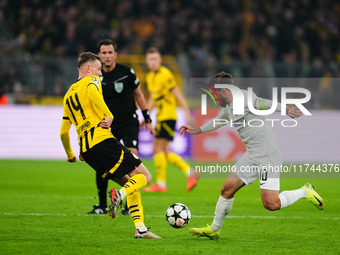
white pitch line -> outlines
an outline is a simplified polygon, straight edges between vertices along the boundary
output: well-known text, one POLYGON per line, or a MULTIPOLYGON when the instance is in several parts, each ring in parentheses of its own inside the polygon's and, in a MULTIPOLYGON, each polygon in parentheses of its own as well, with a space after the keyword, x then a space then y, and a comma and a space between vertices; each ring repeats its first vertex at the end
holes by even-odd
MULTIPOLYGON (((249 216, 243 215, 230 215, 226 217, 229 218, 234 218, 238 219, 242 218, 249 219, 295 219, 302 220, 306 219, 321 220, 340 220, 340 218, 338 217, 313 217, 293 216, 257 216, 247 215, 249 216)), ((213 215, 192 215, 191 218, 213 218, 213 215)), ((165 214, 164 216, 160 215, 145 215, 145 217, 165 217, 165 214)))
MULTIPOLYGON (((340 220, 340 217, 315 217, 293 216, 269 216, 249 215, 229 215, 228 218, 245 219, 289 219, 306 220, 304 219, 311 220, 309 219, 318 220, 333 220, 335 221, 340 220)), ((54 213, 25 213, 5 212, 1 212, 0 215, 9 216, 54 216, 58 217, 77 216, 83 216, 87 217, 93 215, 85 214, 76 214, 54 213)), ((192 218, 213 218, 213 215, 192 215, 192 218)), ((153 218, 151 217, 160 218, 165 218, 165 215, 145 215, 145 217, 148 217, 153 218)), ((106 215, 96 215, 99 216, 108 216, 106 215)))
POLYGON ((65 216, 63 217, 68 216, 68 214, 58 213, 23 213, 7 212, 2 212, 4 213, 0 213, 1 214, 7 216, 65 216))

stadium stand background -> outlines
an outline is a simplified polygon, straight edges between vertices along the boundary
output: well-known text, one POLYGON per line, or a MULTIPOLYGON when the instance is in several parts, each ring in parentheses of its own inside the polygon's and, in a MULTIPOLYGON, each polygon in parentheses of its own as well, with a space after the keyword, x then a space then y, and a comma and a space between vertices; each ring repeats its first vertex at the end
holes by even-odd
MULTIPOLYGON (((125 1, 100 0, 94 1, 58 0, 53 2, 40 0, 24 1, 0 0, 0 51, 2 57, 0 61, 0 96, 7 95, 9 103, 32 103, 59 104, 61 97, 72 82, 76 79, 75 58, 79 52, 87 50, 97 52, 96 45, 100 39, 108 37, 118 42, 119 61, 130 65, 136 69, 138 77, 143 81, 146 70, 143 55, 148 47, 153 46, 159 47, 163 54, 169 55, 166 64, 175 71, 178 81, 182 84, 188 97, 189 77, 206 77, 221 70, 228 71, 237 77, 310 77, 339 78, 340 48, 340 2, 333 0, 269 1, 234 0, 228 1, 180 0, 155 0, 125 1)), ((314 108, 340 108, 340 104, 336 97, 340 91, 340 87, 330 82, 321 82, 310 89, 317 98, 314 108)))

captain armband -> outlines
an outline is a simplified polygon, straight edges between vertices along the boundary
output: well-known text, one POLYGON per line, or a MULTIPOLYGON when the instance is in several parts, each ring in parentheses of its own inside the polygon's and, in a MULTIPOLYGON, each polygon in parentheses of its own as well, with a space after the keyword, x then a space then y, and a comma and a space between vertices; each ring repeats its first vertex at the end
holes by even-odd
MULTIPOLYGON (((271 109, 273 102, 273 101, 265 99, 259 98, 258 101, 258 109, 260 110, 264 110, 271 109)), ((281 105, 282 104, 278 103, 277 104, 275 111, 280 112, 281 110, 281 105)))

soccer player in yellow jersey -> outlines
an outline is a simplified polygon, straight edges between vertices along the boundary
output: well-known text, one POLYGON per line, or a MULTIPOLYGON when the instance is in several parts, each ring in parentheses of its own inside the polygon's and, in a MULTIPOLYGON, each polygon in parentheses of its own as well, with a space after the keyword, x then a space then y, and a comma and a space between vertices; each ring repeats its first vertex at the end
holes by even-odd
POLYGON ((136 228, 135 238, 161 238, 148 230, 144 224, 143 208, 141 202, 141 195, 139 190, 147 185, 151 180, 151 176, 149 172, 138 157, 116 140, 111 133, 110 126, 113 120, 113 116, 106 105, 103 99, 102 90, 100 79, 102 65, 98 56, 90 52, 82 52, 77 59, 77 67, 79 71, 78 81, 71 85, 64 98, 64 111, 60 134, 63 145, 69 162, 77 162, 76 157, 73 152, 70 143, 69 131, 72 124, 75 125, 78 135, 80 150, 80 159, 85 161, 88 164, 104 178, 113 180, 123 186, 120 190, 112 189, 109 192, 110 204, 109 208, 111 219, 116 216, 117 209, 126 196, 129 205, 129 209, 136 228))
POLYGON ((189 122, 190 114, 188 106, 178 86, 177 85, 174 77, 170 70, 160 64, 162 61, 160 53, 157 48, 151 48, 147 51, 146 58, 146 63, 150 71, 146 76, 147 88, 150 93, 150 97, 148 103, 148 109, 152 109, 155 105, 157 109, 157 118, 156 133, 154 141, 154 161, 157 173, 157 181, 150 187, 144 188, 145 192, 167 192, 166 181, 166 172, 168 162, 179 168, 187 177, 187 191, 191 191, 197 182, 198 176, 198 172, 194 172, 195 176, 190 176, 190 166, 178 155, 169 151, 169 144, 173 139, 175 131, 174 132, 177 117, 176 114, 177 101, 181 107, 182 106, 186 114, 187 119, 189 122))

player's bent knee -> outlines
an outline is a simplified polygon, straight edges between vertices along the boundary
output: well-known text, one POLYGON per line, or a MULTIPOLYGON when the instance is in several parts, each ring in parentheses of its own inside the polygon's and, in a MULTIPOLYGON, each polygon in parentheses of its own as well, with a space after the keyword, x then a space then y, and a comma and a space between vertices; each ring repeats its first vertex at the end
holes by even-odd
POLYGON ((262 189, 261 191, 261 195, 263 206, 268 210, 272 211, 279 210, 281 207, 281 202, 279 198, 279 192, 275 190, 268 190, 262 189))
POLYGON ((147 171, 148 172, 143 175, 146 177, 147 185, 151 183, 152 179, 152 178, 151 174, 147 171))
POLYGON ((280 208, 280 203, 277 202, 279 201, 273 201, 275 200, 271 201, 267 200, 262 202, 264 203, 263 204, 264 208, 270 211, 272 211, 279 210, 280 208))
POLYGON ((145 167, 143 163, 142 163, 138 166, 137 171, 138 169, 138 173, 140 173, 144 175, 146 179, 147 185, 150 184, 151 180, 152 182, 152 177, 150 173, 146 167, 145 167))
POLYGON ((232 198, 234 195, 234 193, 231 188, 225 185, 223 185, 221 189, 221 196, 223 196, 225 198, 232 198))
POLYGON ((152 177, 150 173, 147 168, 142 164, 144 163, 142 163, 132 171, 129 173, 130 177, 131 177, 137 174, 142 174, 144 175, 146 179, 147 185, 152 181, 152 177))

